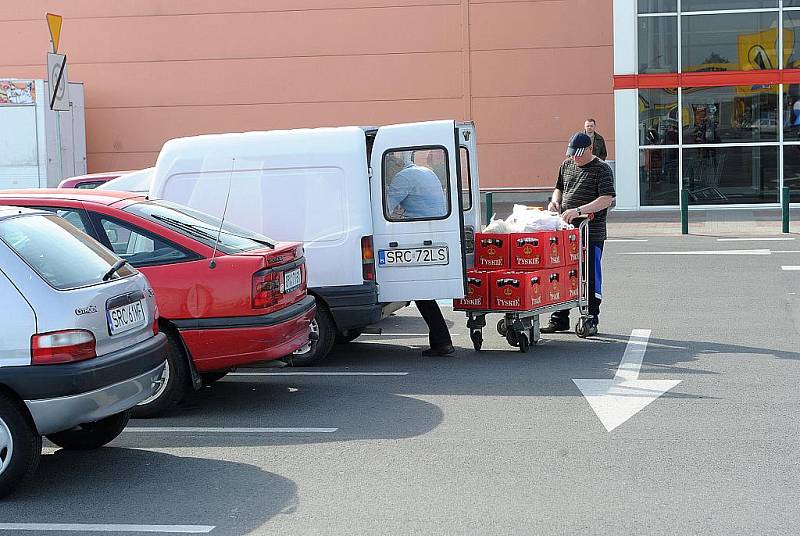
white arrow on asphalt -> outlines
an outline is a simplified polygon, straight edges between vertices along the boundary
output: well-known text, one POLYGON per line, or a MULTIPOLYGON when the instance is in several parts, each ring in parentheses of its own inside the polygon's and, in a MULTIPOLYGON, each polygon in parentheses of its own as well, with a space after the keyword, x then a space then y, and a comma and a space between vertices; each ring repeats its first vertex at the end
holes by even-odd
POLYGON ((610 380, 600 379, 573 379, 608 432, 618 427, 659 397, 679 384, 681 380, 642 380, 638 378, 651 330, 633 329, 622 359, 614 378, 610 380))

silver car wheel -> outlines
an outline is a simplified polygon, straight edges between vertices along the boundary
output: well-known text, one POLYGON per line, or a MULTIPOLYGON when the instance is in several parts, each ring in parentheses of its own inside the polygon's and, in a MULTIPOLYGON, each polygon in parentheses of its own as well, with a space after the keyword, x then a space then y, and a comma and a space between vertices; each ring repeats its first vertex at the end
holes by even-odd
MULTIPOLYGON (((304 355, 310 352, 312 347, 311 336, 309 342, 305 345, 299 349, 294 352, 293 351, 293 355, 304 355)), ((317 341, 320 332, 319 329, 319 325, 315 317, 310 323, 310 329, 311 333, 317 335, 317 341)))
POLYGON ((13 439, 10 430, 5 422, 0 418, 0 474, 2 474, 8 467, 11 463, 13 456, 13 439))
POLYGON ((167 387, 169 381, 170 375, 170 368, 169 361, 167 360, 164 367, 160 383, 155 393, 151 396, 139 403, 138 405, 145 405, 152 402, 157 399, 163 394, 167 387))

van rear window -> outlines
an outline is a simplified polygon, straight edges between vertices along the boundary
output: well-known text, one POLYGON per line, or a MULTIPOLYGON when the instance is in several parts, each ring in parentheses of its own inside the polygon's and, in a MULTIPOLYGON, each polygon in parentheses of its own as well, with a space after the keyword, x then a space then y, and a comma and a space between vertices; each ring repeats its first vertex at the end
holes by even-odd
MULTIPOLYGON (((0 239, 6 244, 36 272, 46 283, 59 290, 64 290, 102 283, 102 278, 119 259, 100 244, 64 219, 55 215, 29 214, 0 221, 0 239)), ((129 265, 125 265, 114 274, 113 279, 130 276, 138 272, 129 265)))

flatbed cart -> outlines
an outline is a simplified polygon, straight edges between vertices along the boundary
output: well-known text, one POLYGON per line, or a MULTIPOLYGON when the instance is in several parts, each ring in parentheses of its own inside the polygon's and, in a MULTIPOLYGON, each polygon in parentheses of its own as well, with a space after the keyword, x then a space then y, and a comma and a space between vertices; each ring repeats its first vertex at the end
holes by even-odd
POLYGON ((497 322, 497 330, 500 335, 504 336, 510 345, 518 348, 522 353, 527 352, 529 347, 538 343, 541 339, 539 315, 546 314, 569 308, 579 308, 580 317, 575 327, 576 335, 582 338, 586 337, 588 333, 588 271, 585 264, 588 260, 588 244, 589 240, 588 223, 593 217, 593 213, 575 219, 580 219, 578 227, 579 233, 580 251, 578 265, 578 298, 525 311, 496 309, 486 310, 467 310, 467 327, 470 331, 470 336, 475 350, 480 352, 483 342, 483 329, 486 325, 486 315, 493 313, 501 314, 505 316, 497 322))

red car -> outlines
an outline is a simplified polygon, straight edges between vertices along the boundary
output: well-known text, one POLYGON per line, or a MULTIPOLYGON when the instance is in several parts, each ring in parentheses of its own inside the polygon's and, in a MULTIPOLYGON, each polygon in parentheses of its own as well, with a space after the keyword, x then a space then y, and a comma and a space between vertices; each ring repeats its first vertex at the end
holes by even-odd
POLYGON ((301 243, 277 243, 268 238, 182 206, 164 201, 151 201, 139 195, 113 191, 36 189, 0 191, 0 205, 35 207, 55 212, 103 244, 146 275, 155 291, 160 317, 160 327, 169 340, 165 381, 158 393, 135 408, 134 415, 141 417, 152 416, 176 405, 191 389, 222 378, 232 367, 284 357, 310 343, 310 322, 315 314, 314 298, 306 293, 306 273, 303 248, 301 243))

